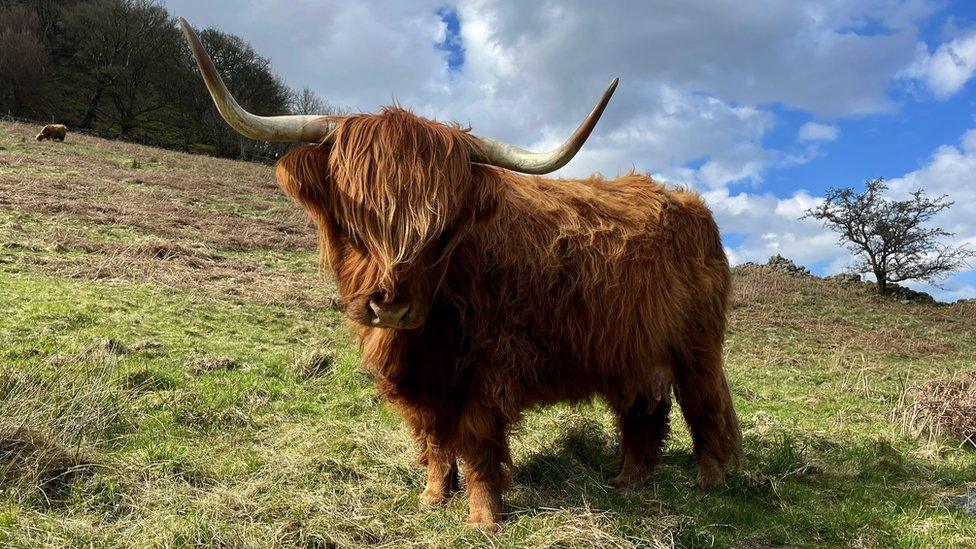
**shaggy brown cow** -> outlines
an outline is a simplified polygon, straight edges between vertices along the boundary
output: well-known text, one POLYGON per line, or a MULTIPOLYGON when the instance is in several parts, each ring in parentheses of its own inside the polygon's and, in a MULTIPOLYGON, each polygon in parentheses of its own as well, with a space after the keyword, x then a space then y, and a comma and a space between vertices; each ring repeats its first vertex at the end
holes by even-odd
POLYGON ((724 481, 727 464, 739 458, 741 436, 721 360, 731 273, 710 211, 695 193, 666 188, 643 175, 632 174, 616 179, 561 180, 519 175, 513 171, 544 173, 562 167, 582 145, 610 97, 616 81, 573 137, 553 153, 539 154, 476 136, 461 128, 423 119, 397 107, 379 113, 339 117, 259 117, 242 110, 229 94, 192 30, 180 21, 212 95, 228 123, 252 138, 317 142, 283 156, 275 171, 280 186, 306 209, 318 227, 323 261, 334 271, 347 316, 357 324, 366 366, 373 372, 381 394, 399 410, 417 438, 429 477, 422 499, 440 504, 458 487, 457 457, 462 461, 467 482, 470 523, 492 528, 502 512, 501 494, 506 484, 504 465, 510 462, 508 433, 528 407, 602 397, 617 414, 622 440, 622 471, 614 483, 624 487, 641 481, 656 464, 668 429, 672 387, 692 433, 700 487, 705 488, 724 481))
POLYGON ((36 137, 36 141, 42 141, 46 139, 60 141, 58 142, 63 142, 66 136, 67 130, 67 126, 60 124, 49 124, 44 126, 40 132, 36 137))

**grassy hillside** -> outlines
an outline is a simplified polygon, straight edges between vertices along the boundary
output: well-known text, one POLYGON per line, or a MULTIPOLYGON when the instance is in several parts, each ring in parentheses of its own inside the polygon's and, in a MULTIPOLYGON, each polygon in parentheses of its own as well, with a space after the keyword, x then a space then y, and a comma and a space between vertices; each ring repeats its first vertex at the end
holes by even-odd
POLYGON ((65 144, 32 142, 33 127, 0 123, 0 544, 6 546, 220 546, 224 547, 451 546, 482 543, 502 547, 794 546, 945 547, 976 544, 976 520, 950 503, 976 479, 976 451, 956 439, 925 436, 899 410, 910 404, 902 395, 925 379, 976 368, 976 307, 906 305, 881 301, 862 289, 753 269, 738 270, 726 361, 745 436, 745 464, 727 485, 708 493, 696 492, 689 439, 676 413, 674 435, 655 477, 641 490, 617 492, 608 485, 617 467, 613 421, 602 405, 559 406, 533 412, 514 438, 513 485, 506 498, 508 518, 498 535, 466 530, 464 497, 457 497, 444 509, 426 510, 417 505, 425 474, 414 465, 415 450, 395 414, 377 400, 341 314, 331 308, 334 290, 327 276, 317 272, 314 234, 300 211, 280 195, 266 166, 192 156, 71 134, 65 144))

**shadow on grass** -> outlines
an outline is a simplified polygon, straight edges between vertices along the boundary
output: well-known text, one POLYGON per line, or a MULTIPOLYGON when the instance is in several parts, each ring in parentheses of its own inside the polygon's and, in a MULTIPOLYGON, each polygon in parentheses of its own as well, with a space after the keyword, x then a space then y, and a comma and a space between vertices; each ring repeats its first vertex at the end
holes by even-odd
POLYGON ((703 493, 696 489, 694 460, 688 447, 667 448, 658 467, 644 485, 623 491, 612 488, 609 482, 620 469, 616 445, 597 424, 584 421, 569 425, 556 442, 514 465, 512 472, 512 488, 506 498, 512 518, 542 516, 556 509, 609 512, 622 533, 644 540, 647 536, 674 539, 679 546, 740 544, 746 542, 773 544, 917 543, 926 538, 920 524, 963 523, 976 535, 974 518, 949 503, 950 495, 976 476, 973 460, 927 459, 911 452, 909 445, 883 439, 836 441, 818 435, 781 432, 748 435, 744 442, 744 464, 724 485, 703 493), (670 532, 652 532, 654 524, 666 525, 670 532))

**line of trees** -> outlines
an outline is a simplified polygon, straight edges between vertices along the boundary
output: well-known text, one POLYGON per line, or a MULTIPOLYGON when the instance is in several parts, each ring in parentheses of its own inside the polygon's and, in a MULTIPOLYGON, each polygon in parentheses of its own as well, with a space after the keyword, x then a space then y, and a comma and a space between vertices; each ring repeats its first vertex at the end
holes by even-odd
MULTIPOLYGON (((209 97, 174 19, 157 0, 0 0, 0 113, 47 122, 63 123, 74 129, 93 130, 120 138, 164 147, 230 157, 257 160, 271 160, 288 145, 257 142, 246 140, 225 126, 209 97)), ((269 60, 259 55, 242 38, 210 28, 200 32, 200 37, 234 95, 247 110, 268 115, 295 113, 332 113, 337 111, 308 88, 293 92, 271 69, 269 60)))

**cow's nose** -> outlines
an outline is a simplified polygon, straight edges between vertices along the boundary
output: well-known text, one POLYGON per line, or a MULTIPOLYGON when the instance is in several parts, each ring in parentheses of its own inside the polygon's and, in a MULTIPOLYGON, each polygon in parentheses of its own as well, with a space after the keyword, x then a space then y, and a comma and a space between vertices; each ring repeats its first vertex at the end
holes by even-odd
POLYGON ((382 304, 372 299, 369 302, 369 306, 375 317, 373 323, 380 326, 397 327, 405 320, 410 308, 410 302, 400 303, 382 304))

